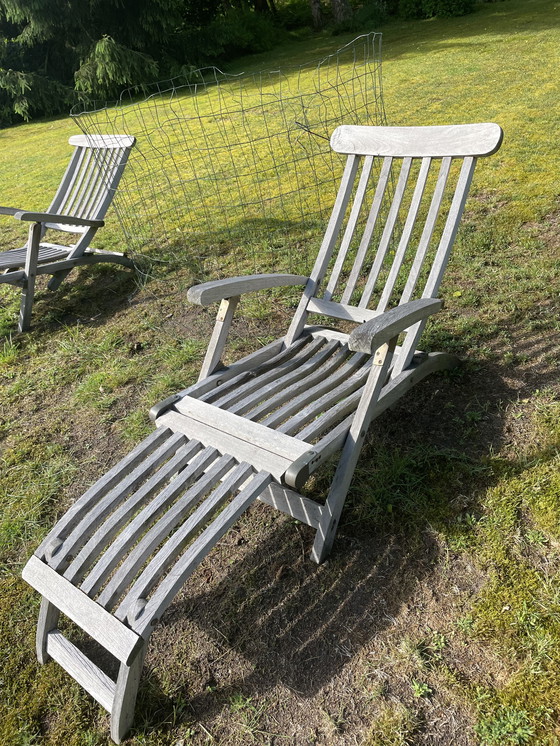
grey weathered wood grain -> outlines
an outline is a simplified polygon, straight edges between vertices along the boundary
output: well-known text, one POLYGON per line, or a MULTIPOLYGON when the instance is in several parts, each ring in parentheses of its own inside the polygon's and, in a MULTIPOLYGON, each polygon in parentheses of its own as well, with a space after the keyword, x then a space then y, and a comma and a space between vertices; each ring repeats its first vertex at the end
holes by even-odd
POLYGON ((114 539, 117 534, 142 505, 148 501, 151 497, 171 479, 176 477, 202 447, 198 441, 191 440, 179 449, 171 459, 166 463, 112 513, 103 522, 98 519, 92 521, 96 530, 82 548, 64 573, 66 577, 74 582, 80 580, 93 562, 97 560, 102 550, 114 539))
POLYGON ((36 557, 32 556, 24 568, 22 575, 25 580, 49 601, 119 660, 126 663, 131 661, 141 644, 137 634, 124 625, 102 607, 92 600, 70 582, 62 577, 36 557))
POLYGON ((361 323, 377 316, 380 312, 366 308, 359 307, 328 301, 318 298, 310 298, 307 309, 309 313, 315 313, 339 319, 361 323))
MULTIPOLYGON (((90 596, 95 595, 101 588, 129 550, 163 512, 169 508, 180 494, 190 488, 203 473, 219 457, 214 448, 206 448, 195 455, 191 463, 134 517, 107 549, 81 584, 81 589, 90 596)), ((116 575, 105 586, 97 601, 106 608, 112 604, 119 587, 125 587, 122 582, 123 573, 116 575)))
POLYGON ((280 485, 275 482, 271 482, 264 492, 260 493, 258 499, 263 502, 307 525, 316 529, 320 521, 322 505, 284 486, 280 485))
POLYGON ((106 710, 110 712, 112 708, 116 688, 114 682, 96 665, 74 645, 59 631, 55 630, 48 634, 47 643, 47 652, 50 657, 57 662, 106 710))
POLYGON ((362 171, 352 205, 350 214, 336 259, 324 296, 324 301, 330 301, 336 288, 339 279, 355 232, 365 196, 373 164, 373 158, 367 156, 363 161, 362 171))
MULTIPOLYGON (((134 611, 137 601, 147 599, 151 592, 177 560, 184 550, 187 544, 200 529, 209 522, 215 511, 221 508, 227 499, 243 485, 254 472, 249 464, 238 464, 231 458, 227 465, 228 472, 222 475, 217 471, 213 481, 209 480, 205 489, 213 490, 175 532, 169 536, 169 528, 164 526, 162 537, 170 536, 153 557, 134 583, 116 611, 118 618, 126 618, 132 627, 137 620, 134 611)), ((183 511, 177 510, 176 522, 183 518, 183 511)), ((146 606, 142 606, 142 613, 146 606)))
POLYGON ((257 469, 266 464, 268 469, 276 478, 280 479, 290 463, 290 460, 272 453, 240 438, 222 432, 217 428, 205 424, 176 412, 168 411, 158 418, 158 423, 164 424, 184 433, 189 437, 198 437, 205 443, 211 444, 215 447, 227 453, 233 453, 238 460, 249 459, 257 469))
POLYGON ((386 157, 383 161, 373 200, 361 240, 359 246, 346 286, 342 295, 341 301, 344 305, 350 303, 352 295, 354 292, 359 278, 363 272, 363 264, 371 242, 374 232, 379 220, 381 208, 392 171, 393 157, 386 157))
POLYGON ((61 517, 53 529, 41 543, 35 552, 36 556, 40 558, 45 557, 49 563, 52 558, 51 544, 55 541, 60 548, 61 542, 75 527, 93 505, 116 485, 120 482, 150 453, 173 434, 170 430, 161 427, 157 429, 148 436, 135 448, 108 471, 72 505, 70 509, 61 517))
POLYGON ((25 275, 25 282, 23 286, 20 307, 18 327, 20 332, 26 331, 30 325, 31 313, 34 297, 35 285, 37 270, 37 265, 41 234, 41 227, 39 223, 35 223, 29 227, 28 238, 28 243, 24 269, 25 275))
POLYGON ((280 405, 284 399, 285 403, 260 422, 268 427, 276 427, 288 418, 298 413, 345 382, 364 362, 362 355, 353 355, 349 358, 349 351, 346 345, 337 358, 333 358, 331 368, 324 367, 306 381, 307 385, 301 385, 284 393, 282 397, 271 401, 268 408, 272 409, 270 405, 280 405), (339 358, 344 359, 344 364, 339 366, 339 358))
MULTIPOLYGON (((131 471, 116 485, 92 506, 69 534, 63 539, 63 543, 56 555, 52 556, 48 564, 55 569, 63 569, 68 565, 96 530, 99 524, 120 502, 128 497, 147 477, 155 469, 168 459, 174 456, 179 447, 185 442, 185 438, 178 434, 173 434, 168 438, 131 471)), ((65 575, 71 580, 78 568, 73 568, 73 572, 66 568, 65 575)))
POLYGON ((43 597, 41 603, 37 626, 36 641, 36 650, 38 661, 43 664, 47 662, 49 658, 47 651, 47 639, 50 632, 57 628, 60 615, 59 609, 53 604, 43 597))
MULTIPOLYGON (((341 345, 336 341, 330 341, 323 344, 317 352, 288 373, 279 372, 275 380, 261 386, 255 391, 245 396, 234 404, 227 407, 228 411, 240 415, 246 413, 263 401, 268 402, 279 392, 285 394, 292 385, 299 383, 304 386, 303 381, 326 363, 341 345)), ((265 408, 269 405, 265 403, 265 408)))
POLYGON ((17 220, 51 224, 58 229, 62 226, 94 227, 99 228, 104 226, 104 220, 89 220, 84 218, 67 215, 63 215, 52 213, 26 212, 17 212, 14 216, 17 220))
POLYGON ((234 366, 229 369, 225 369, 208 377, 208 381, 212 381, 213 385, 208 387, 205 382, 201 382, 201 388, 198 388, 198 384, 182 393, 214 404, 220 400, 222 404, 229 400, 224 397, 229 397, 231 393, 237 394, 241 386, 245 385, 257 377, 273 372, 277 367, 285 366, 309 342, 309 338, 301 338, 288 348, 284 347, 280 339, 268 356, 253 360, 252 364, 244 365, 248 358, 244 358, 239 364, 235 374, 227 375, 234 366))
POLYGON ((410 158, 405 158, 402 162, 398 180, 378 248, 376 252, 375 260, 372 266, 358 305, 361 308, 367 308, 381 271, 383 265, 390 247, 390 243, 393 235, 401 207, 410 172, 412 161, 410 158))
POLYGON ((373 127, 354 125, 344 125, 336 129, 331 136, 331 148, 340 153, 378 156, 409 157, 475 157, 488 156, 496 152, 501 145, 503 134, 500 127, 495 123, 412 127, 373 127))
POLYGON ((209 342, 207 351, 200 371, 199 380, 203 380, 219 366, 236 308, 240 299, 239 295, 222 300, 220 306, 217 316, 213 332, 209 342))
POLYGON ((343 365, 350 354, 346 345, 341 349, 337 341, 337 349, 329 349, 329 356, 324 362, 320 361, 312 368, 308 370, 305 376, 280 388, 279 391, 267 396, 263 402, 243 414, 249 419, 259 421, 269 427, 285 418, 305 404, 314 399, 319 386, 321 387, 328 386, 336 371, 340 371, 343 366, 339 376, 344 376, 347 367, 343 365), (283 419, 277 420, 277 416, 283 419))
POLYGON ((347 162, 328 225, 310 278, 305 288, 301 299, 285 338, 285 342, 288 347, 299 338, 306 323, 308 314, 307 307, 309 299, 317 295, 317 288, 324 278, 330 260, 344 219, 345 212, 351 198, 354 181, 359 167, 359 157, 349 156, 347 162))
MULTIPOLYGON (((114 607, 121 595, 127 592, 127 588, 155 549, 169 534, 196 503, 200 500, 216 481, 225 475, 232 467, 235 462, 231 456, 227 455, 217 458, 205 472, 201 474, 196 481, 139 539, 123 561, 99 597, 99 603, 106 607, 114 607)), ((121 603, 115 610, 115 615, 118 619, 125 620, 128 609, 124 610, 121 603)))
POLYGON ((383 313, 387 308, 401 270, 403 263, 409 244, 412 233, 416 223, 429 172, 432 159, 428 158, 423 158, 404 225, 397 249, 388 275, 385 281, 376 310, 383 313))
POLYGON ((397 338, 393 337, 388 344, 388 353, 381 365, 372 365, 352 422, 349 432, 344 442, 340 460, 329 490, 313 546, 312 557, 316 562, 320 563, 329 551, 335 536, 343 506, 369 425, 371 421, 374 408, 388 373, 397 338))
POLYGON ((443 304, 439 299, 428 298, 412 301, 394 308, 375 318, 360 325, 349 336, 349 347, 352 351, 371 354, 395 335, 402 332, 417 322, 426 318, 440 310, 443 304))
POLYGON ((145 643, 128 666, 121 663, 115 689, 115 695, 111 711, 111 723, 110 728, 111 738, 119 745, 132 725, 138 688, 147 647, 145 643))
POLYGON ((284 376, 299 368, 327 343, 322 337, 314 340, 302 340, 300 344, 296 344, 286 349, 283 360, 273 365, 265 365, 240 379, 228 382, 227 386, 215 391, 211 399, 205 397, 204 401, 209 401, 218 407, 230 410, 238 402, 254 392, 259 392, 266 385, 276 382, 279 376, 284 376))
POLYGON ((355 409, 356 398, 352 395, 363 386, 367 377, 369 369, 369 361, 364 361, 345 379, 333 389, 320 396, 302 408, 294 415, 277 427, 278 431, 300 438, 305 441, 311 442, 323 432, 331 427, 341 418, 355 409))
POLYGON ((204 283, 188 288, 187 299, 192 303, 206 306, 224 299, 240 296, 246 293, 272 288, 305 285, 309 277, 298 275, 277 273, 279 274, 265 274, 228 278, 204 283))
MULTIPOLYGON (((472 180, 476 163, 475 158, 468 157, 463 160, 459 177, 440 241, 422 294, 424 298, 435 297, 438 292, 449 258, 463 212, 472 180)), ((413 355, 425 325, 426 321, 422 319, 409 332, 406 339, 403 343, 399 358, 395 365, 394 374, 398 374, 407 367, 413 355)))
POLYGON ((217 429, 224 433, 245 441, 254 446, 268 451, 284 458, 291 459, 299 456, 305 449, 304 445, 283 434, 259 424, 190 397, 186 397, 176 404, 177 411, 191 419, 217 429))
POLYGON ((249 483, 228 505, 218 516, 189 547, 185 553, 169 572, 153 594, 145 608, 145 612, 135 625, 138 634, 145 635, 151 628, 153 619, 159 617, 167 607, 185 581, 199 564, 237 519, 256 499, 266 488, 271 481, 271 476, 266 472, 259 472, 249 483))
POLYGON ((69 138, 69 143, 75 147, 86 148, 99 148, 104 149, 125 148, 129 148, 133 147, 136 141, 134 137, 129 135, 103 134, 100 135, 89 134, 85 135, 74 135, 69 138))

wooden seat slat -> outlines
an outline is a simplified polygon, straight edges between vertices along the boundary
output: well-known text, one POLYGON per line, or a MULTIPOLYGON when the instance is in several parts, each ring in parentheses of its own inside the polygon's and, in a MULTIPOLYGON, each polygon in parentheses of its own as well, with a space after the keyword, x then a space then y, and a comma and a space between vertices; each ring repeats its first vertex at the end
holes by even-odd
MULTIPOLYGON (((81 588, 84 592, 93 597, 101 589, 111 573, 117 566, 131 545, 135 543, 161 513, 168 509, 182 492, 188 489, 219 456, 214 448, 207 448, 196 453, 190 464, 173 480, 146 506, 130 521, 118 536, 109 546, 81 583, 81 588)), ((104 593, 98 599, 100 604, 105 605, 110 594, 106 587, 104 593)))

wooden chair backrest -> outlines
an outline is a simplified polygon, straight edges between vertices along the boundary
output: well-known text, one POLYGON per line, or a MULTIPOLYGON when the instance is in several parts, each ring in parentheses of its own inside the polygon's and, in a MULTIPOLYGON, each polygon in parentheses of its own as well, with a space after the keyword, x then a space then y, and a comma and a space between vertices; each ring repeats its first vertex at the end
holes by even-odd
MULTIPOLYGON (((70 137, 69 142, 75 149, 57 192, 49 208, 49 212, 89 219, 103 219, 114 196, 126 164, 131 149, 135 143, 135 137, 121 135, 79 135, 70 137)), ((62 226, 57 224, 56 229, 84 233, 86 229, 79 229, 62 226)))
MULTIPOLYGON (((289 332, 287 341, 297 338, 310 313, 363 322, 395 306, 416 298, 436 298, 457 231, 470 186, 477 158, 497 152, 502 140, 502 129, 496 124, 420 127, 389 127, 343 126, 336 129, 331 138, 331 147, 348 158, 330 221, 309 282, 289 332)), ((408 330, 394 374, 400 372, 410 361, 424 325, 418 324, 408 330)))

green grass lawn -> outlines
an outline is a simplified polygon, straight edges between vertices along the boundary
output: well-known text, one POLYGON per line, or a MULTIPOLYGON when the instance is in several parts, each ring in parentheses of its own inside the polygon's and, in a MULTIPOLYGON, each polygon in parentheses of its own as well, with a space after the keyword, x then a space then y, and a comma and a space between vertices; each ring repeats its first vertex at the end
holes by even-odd
MULTIPOLYGON (((383 82, 388 123, 397 125, 497 121, 506 133, 501 151, 479 164, 463 224, 441 293, 447 304, 427 336, 428 347, 457 353, 466 361, 458 373, 430 378, 376 424, 360 463, 332 558, 318 569, 306 559, 313 538, 307 529, 259 505, 247 514, 199 569, 153 636, 130 743, 156 745, 203 744, 467 744, 560 744, 560 210, 559 123, 560 3, 550 0, 506 0, 478 6, 477 12, 464 18, 389 23, 383 28, 383 82)), ((108 745, 106 714, 55 665, 37 666, 34 656, 34 629, 39 599, 20 579, 21 566, 58 515, 149 429, 148 406, 195 380, 213 320, 212 313, 186 305, 185 292, 196 270, 187 256, 142 284, 125 271, 99 266, 78 272, 57 295, 39 290, 30 334, 16 334, 18 292, 0 288, 0 349, 2 469, 0 473, 0 745, 108 745)), ((65 118, 0 130, 1 204, 43 209, 57 184, 77 125, 65 118)), ((230 355, 237 356, 273 338, 290 320, 275 296, 263 304, 245 303, 234 331, 230 355)), ((351 39, 321 35, 239 62, 238 70, 252 71, 321 58, 351 39)), ((0 223, 2 244, 12 247, 20 239, 9 218, 0 223)), ((237 246, 234 267, 252 268, 247 246, 237 246)), ((122 240, 116 229, 106 228, 110 246, 122 240)), ((273 237, 283 247, 290 244, 290 232, 273 237)), ((314 237, 297 250, 312 254, 314 237)))

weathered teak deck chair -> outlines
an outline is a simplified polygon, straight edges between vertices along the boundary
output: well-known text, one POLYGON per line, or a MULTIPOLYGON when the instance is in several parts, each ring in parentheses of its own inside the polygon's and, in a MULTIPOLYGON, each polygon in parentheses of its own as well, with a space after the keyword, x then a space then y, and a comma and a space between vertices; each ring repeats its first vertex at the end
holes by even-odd
POLYGON ((443 353, 418 354, 416 347, 427 318, 442 307, 437 295, 478 157, 496 152, 503 136, 496 124, 421 128, 342 126, 331 137, 334 150, 349 155, 332 216, 311 276, 261 275, 206 283, 190 289, 189 300, 204 305, 222 301, 199 382, 152 408, 156 430, 77 501, 49 534, 24 569, 23 577, 43 595, 37 635, 37 654, 42 663, 52 656, 111 713, 111 735, 118 743, 130 726, 145 651, 152 629, 187 578, 243 511, 257 498, 293 516, 317 530, 311 558, 320 563, 329 552, 363 440, 371 421, 429 373, 454 366, 455 358, 443 353), (300 283, 305 288, 286 337, 225 368, 219 362, 233 314, 241 293, 300 283), (117 682, 112 681, 57 629, 60 612, 71 618, 121 662, 117 682), (310 475, 338 450, 341 456, 325 505, 298 493, 310 475), (306 326, 309 315, 347 320, 357 325, 350 335, 318 326, 306 326))
POLYGON ((48 286, 52 290, 56 290, 67 275, 76 266, 101 262, 115 262, 132 268, 132 262, 124 254, 92 249, 91 242, 98 229, 104 225, 104 218, 113 198, 135 140, 131 136, 99 135, 90 136, 78 135, 70 138, 69 142, 75 149, 59 187, 47 212, 32 212, 16 208, 0 207, 0 215, 9 215, 19 220, 30 222, 27 244, 22 248, 0 252, 0 282, 22 287, 22 294, 18 327, 21 332, 29 328, 37 274, 53 274, 48 286), (44 235, 50 229, 78 235, 77 243, 68 246, 45 242, 44 235))

